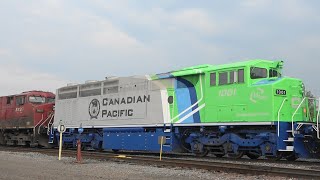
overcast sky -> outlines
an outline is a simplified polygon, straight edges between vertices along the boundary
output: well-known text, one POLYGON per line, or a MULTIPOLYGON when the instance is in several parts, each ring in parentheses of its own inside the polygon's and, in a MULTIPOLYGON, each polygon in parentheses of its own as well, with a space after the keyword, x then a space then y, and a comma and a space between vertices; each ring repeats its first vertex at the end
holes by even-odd
POLYGON ((320 27, 320 1, 316 0, 301 1, 295 0, 234 0, 216 1, 160 0, 156 1, 144 0, 116 0, 112 1, 104 0, 92 0, 88 1, 78 0, 47 0, 35 1, 1 0, 0 5, 0 95, 5 95, 33 89, 54 91, 58 88, 72 82, 82 83, 86 80, 100 80, 107 76, 113 75, 118 76, 139 75, 164 72, 184 67, 206 63, 211 64, 220 64, 257 58, 275 60, 280 59, 285 61, 285 75, 295 77, 302 78, 314 93, 320 95, 320 27))

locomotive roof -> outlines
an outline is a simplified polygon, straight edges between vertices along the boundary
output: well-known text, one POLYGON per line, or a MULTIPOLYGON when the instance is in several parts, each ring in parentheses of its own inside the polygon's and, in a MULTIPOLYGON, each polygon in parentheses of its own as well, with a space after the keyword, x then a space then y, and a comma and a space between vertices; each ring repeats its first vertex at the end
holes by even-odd
POLYGON ((269 64, 273 67, 278 67, 280 62, 280 69, 282 65, 282 61, 274 61, 258 59, 254 59, 256 60, 251 60, 239 62, 232 63, 219 65, 213 65, 207 64, 189 67, 178 70, 172 71, 165 73, 156 74, 152 76, 151 75, 152 79, 162 79, 175 77, 182 76, 198 74, 204 73, 208 71, 217 70, 228 69, 233 68, 250 66, 254 66, 261 63, 265 63, 269 64))
POLYGON ((1 97, 15 96, 26 95, 33 93, 42 94, 47 93, 45 94, 50 94, 54 96, 54 93, 50 92, 36 90, 33 90, 29 91, 25 91, 19 94, 13 94, 5 96, 0 96, 1 97))

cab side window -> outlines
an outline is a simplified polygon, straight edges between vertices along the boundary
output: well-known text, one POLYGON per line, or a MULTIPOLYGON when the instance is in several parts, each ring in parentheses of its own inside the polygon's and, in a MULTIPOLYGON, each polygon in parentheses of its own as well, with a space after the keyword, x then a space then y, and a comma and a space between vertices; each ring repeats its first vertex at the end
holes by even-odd
POLYGON ((240 83, 244 83, 244 69, 240 69, 236 70, 229 71, 214 73, 210 73, 210 86, 225 85, 240 83), (217 81, 218 79, 218 83, 217 81))
POLYGON ((223 72, 219 73, 219 85, 223 85, 228 84, 228 72, 223 72))
POLYGON ((9 96, 8 98, 7 96, 7 105, 11 104, 13 100, 14 97, 13 96, 9 96))
POLYGON ((239 69, 238 72, 238 83, 244 83, 244 69, 239 69))
POLYGON ((19 106, 25 104, 25 96, 20 96, 16 98, 16 105, 19 106))
POLYGON ((277 71, 273 69, 270 69, 269 71, 269 75, 270 79, 272 77, 278 77, 279 76, 277 71))
POLYGON ((268 77, 267 69, 263 68, 253 67, 251 67, 250 72, 251 79, 255 79, 266 78, 268 77))
POLYGON ((216 73, 211 73, 210 76, 210 86, 216 86, 216 73))

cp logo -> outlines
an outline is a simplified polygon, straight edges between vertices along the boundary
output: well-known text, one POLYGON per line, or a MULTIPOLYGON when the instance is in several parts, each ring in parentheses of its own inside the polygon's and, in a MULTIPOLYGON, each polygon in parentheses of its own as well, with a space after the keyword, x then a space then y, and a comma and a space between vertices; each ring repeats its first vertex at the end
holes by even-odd
POLYGON ((90 102, 89 107, 89 114, 92 120, 93 118, 97 119, 100 112, 100 102, 96 99, 94 99, 90 102))

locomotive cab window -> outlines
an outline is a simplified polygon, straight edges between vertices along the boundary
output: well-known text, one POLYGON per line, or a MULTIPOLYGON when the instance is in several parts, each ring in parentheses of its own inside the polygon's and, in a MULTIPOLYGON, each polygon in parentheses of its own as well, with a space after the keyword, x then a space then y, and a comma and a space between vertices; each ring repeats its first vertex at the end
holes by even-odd
POLYGON ((16 100, 16 105, 20 106, 21 105, 25 104, 25 96, 19 96, 21 97, 17 97, 16 100))
POLYGON ((275 77, 281 77, 281 76, 280 72, 279 74, 277 70, 271 69, 269 71, 269 76, 270 78, 275 77))
POLYGON ((244 83, 244 69, 239 69, 238 72, 238 83, 244 83))
POLYGON ((228 72, 223 72, 219 73, 219 85, 223 85, 228 84, 228 72))
POLYGON ((237 75, 237 71, 231 71, 229 75, 230 79, 230 84, 237 83, 238 82, 237 75))
POLYGON ((47 103, 51 103, 55 102, 55 98, 53 97, 50 97, 46 98, 46 100, 47 103))
POLYGON ((266 78, 268 77, 267 69, 264 68, 252 67, 250 69, 250 75, 251 79, 255 79, 266 78))
POLYGON ((36 96, 32 95, 34 96, 29 96, 28 100, 29 100, 30 103, 37 104, 42 104, 46 102, 45 99, 45 97, 40 96, 36 96))
POLYGON ((211 73, 210 76, 210 86, 216 86, 216 73, 211 73))
POLYGON ((14 97, 12 96, 8 97, 7 98, 7 104, 11 104, 11 102, 12 102, 14 97))

